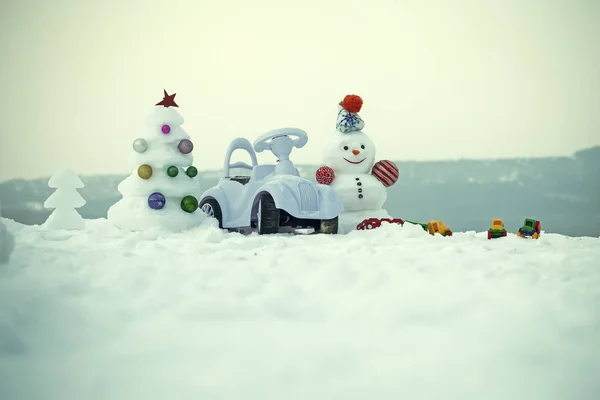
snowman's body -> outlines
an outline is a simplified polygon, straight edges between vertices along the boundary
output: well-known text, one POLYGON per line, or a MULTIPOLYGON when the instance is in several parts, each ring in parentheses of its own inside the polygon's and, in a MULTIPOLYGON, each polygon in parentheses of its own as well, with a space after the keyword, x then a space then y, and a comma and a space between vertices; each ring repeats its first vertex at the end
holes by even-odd
POLYGON ((339 217, 340 233, 345 233, 356 228, 359 223, 368 218, 391 218, 383 206, 387 198, 387 191, 384 185, 370 173, 375 161, 375 146, 368 136, 361 131, 344 132, 336 132, 325 148, 324 157, 325 165, 333 169, 334 173, 334 178, 330 185, 343 200, 344 212, 339 217))
POLYGON ((330 186, 336 191, 343 201, 344 207, 344 212, 370 210, 377 210, 382 208, 387 198, 387 191, 380 181, 370 174, 357 174, 340 172, 336 171, 335 179, 330 186))

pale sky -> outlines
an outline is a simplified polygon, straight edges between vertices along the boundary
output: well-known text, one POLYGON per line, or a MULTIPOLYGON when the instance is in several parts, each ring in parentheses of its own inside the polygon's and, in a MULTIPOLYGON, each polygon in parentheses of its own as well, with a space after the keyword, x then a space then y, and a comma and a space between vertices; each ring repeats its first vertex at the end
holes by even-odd
MULTIPOLYGON (((579 149, 600 144, 600 1, 594 0, 423 0, 295 0, 144 0, 91 1, 79 0, 0 0, 0 179, 45 177, 64 166, 72 166, 79 174, 130 173, 131 144, 144 128, 145 119, 162 97, 162 89, 175 93, 186 131, 193 137, 195 164, 200 170, 221 168, 226 147, 238 135, 251 140, 267 130, 289 126, 300 127, 309 133, 309 144, 291 154, 293 162, 320 164, 323 145, 335 128, 338 102, 348 93, 363 96, 364 130, 377 145, 377 159, 412 160, 568 155, 579 149)), ((259 162, 274 163, 272 154, 259 154, 259 162)))

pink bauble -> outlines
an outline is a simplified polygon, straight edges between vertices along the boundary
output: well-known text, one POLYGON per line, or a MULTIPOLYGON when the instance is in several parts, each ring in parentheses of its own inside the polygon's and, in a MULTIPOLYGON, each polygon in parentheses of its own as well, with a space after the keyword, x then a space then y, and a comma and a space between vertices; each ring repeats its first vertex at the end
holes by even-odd
POLYGON ((399 175, 399 171, 396 165, 392 162, 388 160, 381 160, 374 165, 372 169, 372 175, 378 179, 383 185, 387 187, 391 186, 397 182, 399 175))
POLYGON ((186 139, 182 139, 184 140, 181 140, 178 146, 179 151, 184 154, 188 154, 192 152, 193 148, 193 144, 190 140, 186 139))
POLYGON ((166 125, 162 125, 161 130, 163 134, 167 134, 170 133, 171 129, 169 125, 165 124, 166 125))

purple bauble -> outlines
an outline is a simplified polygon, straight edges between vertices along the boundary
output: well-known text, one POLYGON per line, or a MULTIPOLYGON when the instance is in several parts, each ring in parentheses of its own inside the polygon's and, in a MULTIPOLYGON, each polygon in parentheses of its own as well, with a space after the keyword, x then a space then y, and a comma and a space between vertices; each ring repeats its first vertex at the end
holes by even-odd
POLYGON ((182 139, 184 140, 181 140, 178 146, 179 151, 184 154, 188 154, 192 152, 193 148, 193 144, 190 140, 186 139, 182 139))
POLYGON ((167 134, 170 133, 171 129, 169 125, 165 124, 166 125, 162 125, 161 130, 163 134, 167 134))
POLYGON ((166 200, 164 196, 160 193, 159 192, 155 192, 150 195, 148 199, 148 204, 151 208, 156 210, 161 209, 165 206, 166 200))

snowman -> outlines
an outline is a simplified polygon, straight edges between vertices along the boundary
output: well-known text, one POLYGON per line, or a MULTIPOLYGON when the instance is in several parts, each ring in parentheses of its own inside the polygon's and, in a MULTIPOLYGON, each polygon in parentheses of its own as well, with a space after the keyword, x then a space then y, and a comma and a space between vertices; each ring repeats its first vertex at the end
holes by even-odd
POLYGON ((336 130, 324 150, 324 159, 325 165, 316 170, 316 179, 318 183, 329 185, 336 191, 343 201, 344 211, 339 217, 340 234, 355 229, 365 220, 373 221, 382 219, 390 222, 401 221, 392 219, 383 206, 387 198, 387 188, 395 183, 398 178, 398 169, 395 164, 390 161, 385 160, 375 163, 376 148, 371 139, 363 132, 364 122, 358 114, 364 102, 358 95, 348 95, 340 102, 336 126, 336 130))

